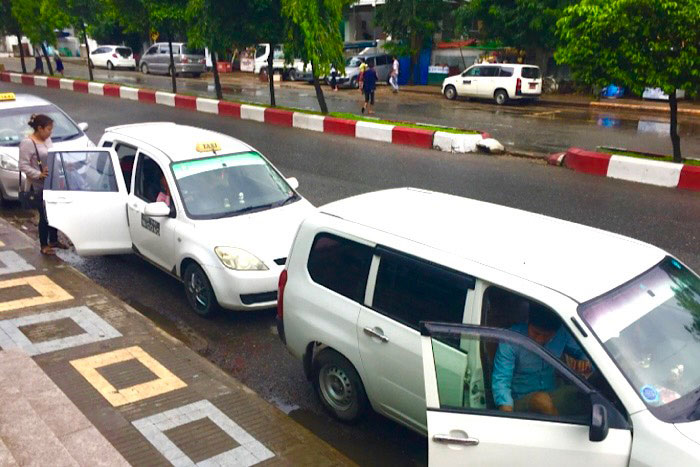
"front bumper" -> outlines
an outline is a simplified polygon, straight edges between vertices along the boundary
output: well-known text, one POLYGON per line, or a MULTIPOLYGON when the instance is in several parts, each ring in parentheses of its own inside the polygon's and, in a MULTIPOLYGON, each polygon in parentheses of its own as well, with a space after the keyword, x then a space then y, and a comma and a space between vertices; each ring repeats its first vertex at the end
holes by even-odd
POLYGON ((204 73, 206 70, 206 65, 204 64, 193 63, 183 64, 175 64, 176 71, 179 73, 204 73))
POLYGON ((16 171, 11 171, 1 168, 0 169, 0 189, 2 192, 2 197, 6 200, 18 200, 19 178, 19 173, 16 171))
POLYGON ((274 268, 267 271, 236 271, 216 266, 207 266, 206 272, 214 290, 219 303, 223 308, 242 311, 250 311, 270 309, 275 307, 277 303, 277 291, 279 275, 283 268, 274 268))

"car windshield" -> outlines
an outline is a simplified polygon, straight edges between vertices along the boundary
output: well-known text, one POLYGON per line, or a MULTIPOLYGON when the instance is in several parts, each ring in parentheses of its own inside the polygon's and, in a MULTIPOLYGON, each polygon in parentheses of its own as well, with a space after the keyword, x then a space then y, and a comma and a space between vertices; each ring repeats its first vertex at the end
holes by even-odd
POLYGON ((181 54, 186 55, 195 55, 204 56, 205 53, 203 49, 199 48, 195 48, 185 45, 183 45, 181 54))
POLYGON ((64 141, 77 138, 83 134, 80 130, 63 112, 53 105, 47 105, 45 106, 27 107, 3 110, 0 114, 0 146, 18 146, 21 141, 30 134, 33 130, 29 127, 28 122, 32 114, 44 114, 50 117, 54 122, 52 137, 53 142, 64 141))
POLYGON ((256 53, 255 57, 258 58, 262 57, 267 51, 267 47, 262 45, 258 45, 256 48, 256 53))
POLYGON ((536 79, 540 78, 540 69, 536 67, 523 67, 522 69, 522 73, 521 73, 523 78, 532 79, 536 79))
POLYGON ((363 62, 361 58, 357 57, 350 57, 346 62, 346 67, 359 67, 363 62))
POLYGON ((255 152, 246 152, 173 163, 172 168, 184 204, 189 217, 196 219, 213 219, 227 217, 274 208, 295 200, 299 198, 280 174, 273 169, 261 155, 255 152))
POLYGON ((579 313, 601 341, 603 345, 653 414, 663 421, 675 423, 700 420, 700 302, 700 278, 673 258, 666 258, 657 266, 628 283, 579 307, 579 313))
POLYGON ((117 47, 116 50, 117 53, 124 58, 128 58, 132 55, 132 51, 130 48, 124 47, 117 47))

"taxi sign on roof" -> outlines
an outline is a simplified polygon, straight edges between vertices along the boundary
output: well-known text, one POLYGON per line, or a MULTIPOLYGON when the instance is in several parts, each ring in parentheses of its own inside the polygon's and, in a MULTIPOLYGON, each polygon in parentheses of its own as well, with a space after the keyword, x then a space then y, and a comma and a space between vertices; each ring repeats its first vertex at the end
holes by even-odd
POLYGON ((222 150, 218 142, 207 142, 203 143, 198 143, 196 146, 196 151, 199 152, 209 152, 218 151, 222 150))
POLYGON ((14 93, 0 93, 0 101, 12 101, 16 99, 16 98, 14 93))

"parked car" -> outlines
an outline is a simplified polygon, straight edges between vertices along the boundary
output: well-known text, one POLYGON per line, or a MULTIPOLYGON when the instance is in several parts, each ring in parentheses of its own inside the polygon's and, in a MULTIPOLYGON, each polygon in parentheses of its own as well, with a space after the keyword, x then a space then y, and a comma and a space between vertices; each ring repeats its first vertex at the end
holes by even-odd
POLYGON ((539 67, 533 65, 511 64, 478 64, 470 67, 460 74, 446 78, 443 82, 442 91, 446 98, 452 100, 458 97, 492 99, 501 106, 511 100, 527 99, 532 100, 538 99, 542 92, 542 77, 539 67))
POLYGON ((57 150, 49 154, 49 176, 46 180, 44 198, 49 224, 59 229, 72 241, 78 254, 84 256, 135 253, 183 282, 186 296, 193 310, 201 316, 210 316, 220 307, 232 310, 257 310, 275 307, 277 298, 277 281, 296 231, 302 219, 315 208, 294 190, 299 182, 294 178, 286 179, 262 154, 238 139, 208 130, 158 121, 107 128, 97 148, 79 151, 57 150))
MULTIPOLYGON (((293 81, 311 81, 313 77, 310 63, 305 65, 303 61, 297 58, 293 59, 290 64, 286 62, 283 45, 275 45, 273 53, 273 69, 274 73, 280 74, 283 79, 293 81)), ((256 46, 254 65, 254 71, 256 74, 267 73, 270 50, 270 43, 261 43, 256 46)))
POLYGON ((142 73, 165 74, 170 75, 175 73, 176 75, 186 73, 190 74, 195 77, 199 77, 202 73, 206 72, 206 60, 204 50, 200 49, 190 48, 184 43, 172 43, 172 50, 175 70, 171 69, 170 60, 170 50, 167 42, 154 43, 144 54, 141 58, 139 67, 142 73))
POLYGON ((520 465, 526 457, 529 463, 574 466, 607 465, 668 465, 669 458, 681 466, 700 465, 700 414, 697 409, 700 380, 698 313, 700 306, 700 277, 673 256, 649 244, 581 225, 502 206, 418 189, 402 188, 355 196, 321 207, 302 222, 279 281, 278 332, 291 354, 303 362, 303 368, 325 408, 340 421, 355 421, 370 408, 429 437, 429 465, 520 465), (515 386, 514 361, 521 358, 536 359, 525 370, 536 374, 524 383, 534 386, 525 395, 537 392, 551 398, 554 410, 545 411, 535 404, 521 404, 515 386), (545 314, 552 332, 545 338, 529 330, 545 314), (590 245, 594 248, 554 247, 544 238, 567 238, 567 245, 590 245), (512 397, 509 406, 499 398, 512 397))
POLYGON ((390 55, 381 53, 377 54, 374 53, 370 54, 364 54, 351 57, 346 61, 344 74, 336 79, 339 86, 355 88, 359 88, 359 67, 364 61, 367 65, 374 64, 379 82, 388 82, 392 67, 393 61, 390 55))
POLYGON ((58 149, 77 148, 86 148, 94 145, 84 132, 89 128, 87 123, 76 123, 58 107, 45 99, 29 94, 2 93, 0 97, 0 201, 9 200, 17 200, 20 174, 18 169, 19 149, 20 142, 33 131, 29 126, 28 122, 32 114, 44 114, 52 118, 54 122, 52 137, 53 147, 58 149))
POLYGON ((132 70, 132 71, 136 69, 136 62, 131 48, 124 46, 103 45, 98 47, 90 53, 90 58, 91 62, 94 67, 105 67, 110 70, 117 68, 126 68, 132 70))

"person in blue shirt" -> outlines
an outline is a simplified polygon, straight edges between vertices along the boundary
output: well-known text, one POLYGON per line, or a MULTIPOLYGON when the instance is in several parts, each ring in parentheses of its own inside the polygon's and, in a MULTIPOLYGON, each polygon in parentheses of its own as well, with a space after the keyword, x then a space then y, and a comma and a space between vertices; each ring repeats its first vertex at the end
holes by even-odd
MULTIPOLYGON (((495 357, 492 375, 492 391, 495 404, 501 411, 529 412, 551 415, 568 415, 577 410, 577 389, 569 384, 556 388, 555 369, 541 358, 520 346, 502 342, 498 347, 495 357)), ((514 325, 510 330, 527 336, 559 358, 566 357, 567 364, 580 374, 590 374, 591 364, 578 344, 565 328, 558 317, 542 305, 531 302, 528 323, 514 325)))
POLYGON ((370 61, 369 68, 364 72, 363 79, 363 88, 365 101, 364 105, 362 109, 362 113, 365 113, 365 109, 368 114, 373 114, 372 106, 374 105, 375 101, 375 92, 377 79, 377 75, 374 69, 374 63, 370 61))

